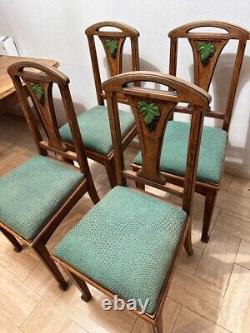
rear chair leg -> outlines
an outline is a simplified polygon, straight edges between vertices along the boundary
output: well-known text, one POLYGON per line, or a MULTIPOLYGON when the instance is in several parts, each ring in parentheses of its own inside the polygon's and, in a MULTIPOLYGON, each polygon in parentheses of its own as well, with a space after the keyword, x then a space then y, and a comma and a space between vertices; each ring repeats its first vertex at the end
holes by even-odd
POLYGON ((219 191, 209 191, 206 196, 205 201, 205 207, 203 220, 203 224, 201 241, 207 243, 209 240, 209 231, 212 219, 215 203, 216 198, 217 196, 217 192, 219 191))
POLYGON ((80 291, 82 294, 81 299, 86 302, 89 302, 92 297, 92 296, 87 285, 84 280, 80 278, 73 273, 67 270, 67 274, 72 278, 74 283, 80 291))
POLYGON ((7 239, 11 242, 14 247, 14 251, 19 252, 21 252, 23 248, 22 246, 13 235, 5 230, 6 229, 1 228, 0 229, 7 239))
POLYGON ((38 244, 40 245, 36 245, 33 249, 35 252, 40 258, 44 263, 53 276, 59 284, 59 288, 65 291, 66 290, 68 289, 68 284, 65 280, 54 261, 51 258, 49 253, 45 245, 38 244))

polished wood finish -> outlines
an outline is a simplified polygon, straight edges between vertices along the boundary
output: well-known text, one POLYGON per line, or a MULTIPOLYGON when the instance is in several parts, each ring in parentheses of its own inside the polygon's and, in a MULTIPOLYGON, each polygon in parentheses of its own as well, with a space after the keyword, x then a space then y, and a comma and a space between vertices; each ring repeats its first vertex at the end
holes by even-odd
MULTIPOLYGON (((86 29, 85 33, 87 35, 90 53, 98 103, 100 105, 104 105, 106 97, 102 87, 102 81, 99 69, 99 65, 98 56, 96 48, 96 39, 99 38, 104 48, 108 67, 109 74, 111 77, 123 72, 123 47, 126 40, 129 39, 131 47, 131 70, 139 70, 139 57, 138 42, 139 32, 135 29, 125 24, 111 21, 104 21, 92 25, 86 29), (113 43, 113 49, 108 48, 106 43, 113 43)), ((108 156, 86 149, 86 156, 104 165, 106 169, 111 187, 116 186, 116 181, 114 167, 114 155, 112 150, 108 156)), ((132 127, 125 135, 123 139, 124 150, 135 136, 136 132, 135 127, 132 127)), ((127 104, 127 102, 123 95, 118 97, 121 103, 127 104)))
MULTIPOLYGON (((203 331, 224 333, 233 332, 248 333, 250 322, 248 313, 250 296, 249 284, 250 276, 250 213, 249 201, 250 195, 250 180, 234 177, 225 173, 222 182, 222 189, 218 194, 210 242, 206 244, 199 241, 202 224, 203 201, 200 195, 194 196, 192 232, 194 256, 187 256, 184 250, 180 256, 162 313, 164 333, 199 333, 203 331)), ((3 332, 14 333, 47 333, 54 330, 66 333, 85 333, 89 331, 121 333, 152 333, 151 325, 128 311, 103 311, 99 302, 107 297, 96 289, 90 288, 94 299, 89 303, 83 303, 77 289, 72 286, 72 290, 62 294, 47 271, 45 267, 31 249, 25 247, 21 253, 15 253, 7 239, 0 232, 0 304, 1 308, 0 325, 3 332)), ((36 153, 32 137, 24 119, 11 113, 0 114, 0 174, 3 175, 19 165, 36 153)), ((47 244, 47 248, 51 249, 91 208, 92 204, 85 195, 65 218, 63 222, 52 236, 47 244)), ((108 179, 101 164, 92 161, 93 176, 101 198, 109 191, 108 179)), ((146 189, 164 200, 172 199, 176 202, 174 197, 152 187, 146 189)), ((127 165, 139 151, 133 146, 127 148, 125 154, 127 165)), ((133 187, 135 182, 130 182, 133 187)))
MULTIPOLYGON (((36 237, 30 241, 23 238, 0 221, 0 229, 3 233, 11 242, 17 251, 21 251, 21 246, 16 239, 31 247, 44 263, 57 281, 62 289, 66 290, 68 286, 61 273, 54 262, 50 257, 49 253, 46 247, 46 243, 67 214, 70 210, 85 193, 88 192, 93 202, 97 203, 99 200, 88 165, 87 159, 84 152, 84 148, 73 105, 69 89, 69 79, 63 74, 52 67, 29 61, 20 61, 13 64, 8 68, 8 72, 12 79, 23 111, 33 136, 39 154, 60 160, 62 164, 64 159, 69 159, 75 161, 79 164, 79 171, 84 175, 81 182, 65 200, 50 219, 39 231, 36 237), (63 102, 64 108, 70 127, 75 148, 74 151, 68 151, 64 145, 60 137, 53 104, 52 85, 58 85, 63 102), (40 127, 35 118, 28 99, 26 89, 28 89, 31 98, 44 132, 43 134, 40 127), (30 88, 35 84, 41 88, 43 99, 30 88)), ((65 164, 66 167, 74 167, 65 164)))
MULTIPOLYGON (((246 44, 250 37, 249 31, 235 25, 218 21, 202 21, 198 22, 190 23, 179 27, 169 32, 170 42, 170 56, 169 73, 172 75, 176 75, 177 71, 178 45, 178 39, 187 39, 191 45, 194 59, 194 83, 207 91, 210 86, 216 65, 223 49, 229 41, 234 40, 238 41, 238 48, 236 53, 234 66, 231 80, 226 109, 223 118, 223 129, 227 131, 229 130, 230 121, 235 99, 235 95, 239 79, 240 72, 244 55, 246 44), (198 43, 203 41, 213 43, 214 49, 214 53, 210 59, 208 64, 202 64, 199 52, 198 43), (222 29, 224 33, 212 32, 192 32, 192 30, 199 28, 210 28, 222 29)), ((209 112, 209 117, 213 117, 213 112, 209 112)))
MULTIPOLYGON (((155 313, 151 316, 146 314, 141 314, 136 309, 135 313, 152 325, 155 332, 163 333, 161 313, 173 275, 177 257, 184 244, 189 255, 192 255, 191 232, 191 219, 192 205, 196 173, 199 148, 204 114, 208 108, 211 97, 203 90, 196 86, 174 77, 153 72, 142 72, 137 71, 118 75, 110 79, 103 83, 103 87, 107 101, 110 120, 116 169, 117 185, 126 185, 126 178, 133 176, 134 180, 140 183, 146 183, 150 182, 153 186, 163 186, 167 183, 162 176, 160 170, 159 162, 163 138, 166 125, 172 114, 176 105, 184 101, 188 102, 192 105, 193 110, 190 135, 188 148, 186 174, 183 191, 175 192, 183 199, 182 208, 186 211, 187 216, 171 265, 164 282, 155 313), (143 158, 143 167, 138 172, 134 172, 125 168, 124 157, 124 152, 122 143, 118 107, 118 102, 121 95, 127 99, 132 109, 134 116, 143 158), (150 104, 157 108, 158 114, 157 122, 152 127, 145 123, 145 119, 140 111, 140 103, 142 102, 150 104), (141 88, 141 82, 150 82, 156 84, 160 84, 171 89, 173 91, 156 90, 141 88)), ((109 296, 114 296, 113 293, 66 263, 55 257, 54 259, 60 263, 64 269, 69 270, 77 279, 76 281, 79 288, 79 279, 89 283, 109 296)), ((89 296, 86 292, 86 285, 84 284, 82 291, 84 300, 88 300, 89 296)))
MULTIPOLYGON (((100 40, 104 48, 108 65, 108 68, 110 77, 114 76, 123 72, 123 47, 126 39, 130 39, 131 51, 131 70, 135 71, 139 71, 139 53, 138 42, 139 32, 135 29, 125 24, 119 22, 109 21, 104 21, 92 25, 85 30, 88 40, 91 59, 93 72, 95 83, 98 102, 99 105, 104 105, 105 95, 102 88, 102 81, 100 74, 98 57, 96 49, 95 39, 97 36, 100 40), (115 45, 117 45, 117 49, 114 55, 110 54, 109 50, 105 44, 109 40, 114 41, 115 45)), ((121 101, 124 99, 120 95, 121 101)))
MULTIPOLYGON (((223 22, 215 21, 201 21, 183 25, 173 30, 169 33, 170 41, 170 57, 169 72, 172 76, 177 74, 178 45, 179 39, 187 39, 192 47, 194 63, 194 83, 204 89, 208 91, 211 83, 218 60, 224 48, 230 41, 234 40, 238 42, 238 47, 235 56, 235 61, 232 73, 226 108, 224 112, 217 110, 214 111, 208 110, 205 115, 207 117, 223 120, 222 129, 228 132, 234 104, 236 91, 239 79, 246 44, 250 36, 249 31, 235 25, 223 22), (203 62, 201 56, 199 46, 201 42, 208 44, 212 47, 212 54, 203 62), (222 32, 204 32, 193 30, 198 28, 214 28, 221 29, 222 32)), ((208 242, 209 238, 209 231, 217 192, 220 188, 220 184, 210 184, 203 182, 196 183, 196 191, 205 196, 205 206, 203 226, 202 237, 202 241, 208 242)), ((177 112, 191 114, 190 107, 186 108, 181 107, 174 110, 177 112)), ((175 184, 181 184, 182 180, 178 177, 168 175, 168 179, 172 178, 175 184)))

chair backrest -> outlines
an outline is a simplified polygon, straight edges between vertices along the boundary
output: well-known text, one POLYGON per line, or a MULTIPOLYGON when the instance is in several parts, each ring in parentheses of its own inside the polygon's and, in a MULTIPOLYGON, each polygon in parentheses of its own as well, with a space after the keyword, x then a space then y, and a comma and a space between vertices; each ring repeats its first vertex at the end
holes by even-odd
POLYGON ((78 162, 81 170, 85 175, 89 175, 89 170, 86 157, 84 152, 84 148, 69 88, 69 78, 57 69, 31 61, 19 61, 8 67, 8 72, 12 79, 21 105, 22 109, 33 135, 39 154, 47 156, 49 152, 53 152, 58 157, 78 162), (75 151, 70 151, 63 143, 59 131, 53 100, 53 85, 57 85, 61 95, 63 106, 69 125, 72 136, 72 140, 75 151), (35 113, 37 114, 38 122, 29 101, 29 96, 31 98, 35 113))
POLYGON ((94 24, 87 28, 85 32, 87 36, 88 40, 92 66, 96 89, 97 97, 99 105, 104 105, 104 101, 105 97, 103 93, 101 75, 100 75, 98 58, 96 48, 95 40, 95 36, 98 36, 104 48, 105 53, 107 61, 109 73, 110 77, 120 74, 123 70, 123 49, 126 39, 130 39, 131 49, 131 71, 139 71, 139 57, 138 42, 139 32, 135 29, 125 24, 117 22, 109 21, 105 21, 94 24))
POLYGON ((208 109, 211 98, 209 94, 200 88, 194 85, 175 77, 154 72, 146 72, 140 71, 121 74, 108 80, 103 83, 103 88, 106 93, 116 165, 116 172, 118 184, 124 184, 124 179, 127 177, 139 182, 160 188, 165 190, 169 189, 160 171, 160 160, 163 138, 167 123, 171 118, 173 112, 178 103, 190 103, 192 107, 191 126, 188 147, 185 178, 183 191, 175 191, 175 193, 183 198, 183 208, 189 213, 190 209, 196 174, 197 163, 204 113, 208 109), (142 155, 142 167, 140 171, 136 172, 126 169, 124 165, 123 151, 118 109, 118 101, 117 96, 120 92, 126 97, 133 112, 138 133, 140 147, 142 155), (164 90, 143 88, 136 85, 138 83, 152 83, 164 87, 164 90), (166 90, 170 87, 171 91, 166 90))
POLYGON ((223 129, 228 131, 230 123, 240 72, 245 50, 246 43, 250 36, 248 31, 240 27, 228 23, 216 21, 199 21, 181 26, 168 33, 171 41, 170 50, 170 59, 169 74, 176 75, 177 69, 177 54, 178 38, 186 38, 191 45, 193 53, 194 65, 194 83, 204 89, 208 91, 210 86, 217 62, 224 48, 230 40, 234 40, 238 41, 238 46, 231 78, 229 92, 227 100, 226 112, 220 113, 211 112, 210 116, 216 118, 223 119, 223 129), (193 31, 192 30, 199 28, 214 28, 221 29, 223 32, 208 32, 193 31))

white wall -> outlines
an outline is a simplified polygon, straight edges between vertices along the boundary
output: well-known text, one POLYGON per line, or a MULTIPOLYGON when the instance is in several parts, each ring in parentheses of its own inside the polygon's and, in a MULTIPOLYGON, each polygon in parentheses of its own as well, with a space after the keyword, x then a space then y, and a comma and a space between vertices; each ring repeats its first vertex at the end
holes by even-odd
MULTIPOLYGON (((124 0, 73 0, 69 1, 63 0, 0 0, 0 34, 7 33, 14 37, 21 55, 57 59, 61 65, 60 69, 66 73, 71 79, 71 91, 78 111, 96 104, 96 99, 87 43, 84 33, 86 27, 96 22, 104 20, 115 20, 127 23, 139 30, 141 34, 140 41, 140 55, 142 63, 142 69, 156 69, 164 72, 168 71, 168 57, 169 43, 167 35, 168 31, 180 25, 191 21, 208 19, 229 21, 250 30, 250 2, 246 0, 237 1, 233 0, 222 1, 214 0, 124 0)), ((230 132, 226 168, 230 171, 240 175, 250 176, 250 130, 249 125, 250 103, 250 45, 248 45, 239 86, 230 132)), ((211 89, 211 93, 216 99, 216 105, 222 105, 225 100, 226 84, 228 80, 228 68, 232 63, 233 47, 226 47, 221 61, 216 72, 215 83, 211 89)), ((190 49, 184 46, 183 53, 184 57, 179 65, 178 75, 189 80, 192 60, 190 49)))

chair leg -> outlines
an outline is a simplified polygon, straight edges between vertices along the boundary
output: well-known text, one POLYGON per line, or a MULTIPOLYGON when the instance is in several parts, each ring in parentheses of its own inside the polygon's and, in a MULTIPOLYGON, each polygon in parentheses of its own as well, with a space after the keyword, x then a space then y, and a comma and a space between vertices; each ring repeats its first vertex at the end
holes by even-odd
POLYGON ((206 196, 205 201, 205 207, 203 220, 203 224, 201 241, 207 243, 209 240, 209 231, 212 219, 215 203, 216 198, 217 196, 217 192, 219 191, 209 191, 206 196))
POLYGON ((13 235, 6 231, 6 230, 2 228, 0 229, 7 239, 11 242, 14 247, 14 251, 19 252, 21 252, 23 248, 22 246, 13 235))
POLYGON ((93 183, 93 186, 90 185, 88 191, 90 197, 93 203, 96 204, 100 201, 100 199, 95 187, 93 183))
POLYGON ((59 284, 59 288, 65 291, 66 290, 68 289, 68 284, 65 280, 54 261, 52 260, 48 251, 45 245, 39 244, 40 245, 36 245, 33 249, 35 252, 40 258, 44 263, 53 276, 59 284))
POLYGON ((190 222, 188 228, 185 241, 184 246, 186 251, 189 256, 193 255, 192 238, 192 225, 190 222))
POLYGON ((92 296, 87 285, 84 280, 75 275, 74 273, 70 272, 67 269, 67 274, 72 278, 74 283, 80 291, 82 294, 81 299, 86 302, 89 302, 92 297, 92 296))
POLYGON ((163 323, 162 314, 159 319, 158 320, 158 321, 154 327, 153 325, 153 332, 156 333, 163 333, 163 323))
POLYGON ((116 176, 115 171, 114 158, 110 160, 106 162, 105 161, 104 167, 105 165, 106 170, 109 180, 111 188, 115 187, 117 184, 116 176))

